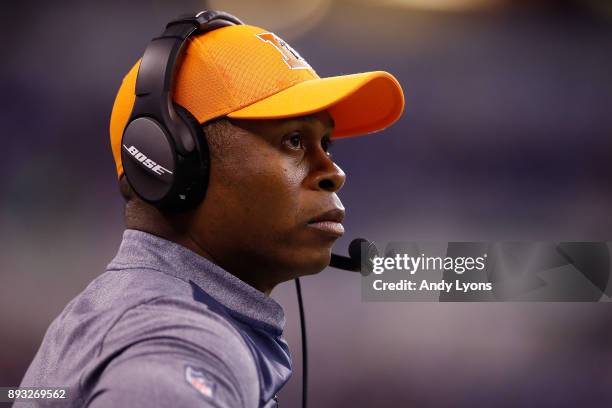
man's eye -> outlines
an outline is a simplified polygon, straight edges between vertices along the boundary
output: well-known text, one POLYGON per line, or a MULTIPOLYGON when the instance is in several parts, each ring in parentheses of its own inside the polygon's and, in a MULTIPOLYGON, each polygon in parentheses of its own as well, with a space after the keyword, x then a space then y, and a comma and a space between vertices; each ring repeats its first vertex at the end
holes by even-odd
POLYGON ((298 132, 294 132, 288 135, 287 135, 285 139, 285 143, 289 144, 290 147, 295 150, 302 149, 303 147, 302 135, 298 132))

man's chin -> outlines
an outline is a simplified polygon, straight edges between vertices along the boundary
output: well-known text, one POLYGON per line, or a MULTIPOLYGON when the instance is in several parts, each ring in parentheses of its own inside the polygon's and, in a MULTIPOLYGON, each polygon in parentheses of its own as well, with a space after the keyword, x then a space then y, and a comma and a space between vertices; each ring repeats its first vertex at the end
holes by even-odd
POLYGON ((319 274, 323 270, 329 265, 331 257, 331 247, 317 251, 312 251, 307 254, 302 254, 301 257, 294 259, 295 264, 293 270, 295 277, 319 274))

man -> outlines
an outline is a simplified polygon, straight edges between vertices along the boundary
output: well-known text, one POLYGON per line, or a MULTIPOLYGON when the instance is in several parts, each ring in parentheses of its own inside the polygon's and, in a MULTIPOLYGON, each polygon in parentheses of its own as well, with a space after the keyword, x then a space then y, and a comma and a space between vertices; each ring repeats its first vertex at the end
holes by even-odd
POLYGON ((210 152, 210 173, 205 197, 193 210, 178 212, 157 208, 136 195, 124 174, 121 151, 123 135, 134 105, 138 62, 125 77, 115 101, 111 118, 111 144, 122 194, 126 199, 126 229, 118 253, 104 272, 67 306, 48 330, 39 351, 22 382, 22 387, 69 387, 63 406, 232 407, 276 406, 276 395, 291 375, 291 356, 282 334, 285 319, 282 308, 269 295, 277 284, 300 276, 318 273, 329 264, 332 245, 343 232, 344 209, 336 193, 345 182, 345 175, 329 156, 330 139, 367 133, 383 129, 398 119, 403 109, 403 94, 397 81, 388 73, 376 72, 321 79, 299 54, 274 34, 253 26, 236 24, 191 37, 174 81, 173 101, 188 110, 203 127, 210 152))

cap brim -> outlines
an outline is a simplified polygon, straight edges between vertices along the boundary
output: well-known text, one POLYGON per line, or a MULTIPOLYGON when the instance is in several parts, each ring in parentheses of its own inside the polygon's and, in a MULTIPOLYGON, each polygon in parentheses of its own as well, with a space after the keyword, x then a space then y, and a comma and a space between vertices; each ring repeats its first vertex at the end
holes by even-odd
POLYGON ((228 114, 228 117, 238 119, 277 119, 308 115, 327 109, 335 121, 335 127, 331 137, 347 137, 379 131, 394 123, 402 114, 404 106, 404 98, 400 83, 390 74, 383 71, 375 71, 348 75, 308 80, 297 84, 259 101, 228 114))

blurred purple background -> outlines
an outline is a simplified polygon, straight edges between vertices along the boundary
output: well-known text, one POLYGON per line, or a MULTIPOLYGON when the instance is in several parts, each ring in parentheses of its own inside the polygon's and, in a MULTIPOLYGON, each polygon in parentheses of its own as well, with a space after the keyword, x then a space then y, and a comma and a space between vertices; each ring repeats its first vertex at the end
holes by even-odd
MULTIPOLYGON (((333 156, 349 177, 340 195, 347 209, 347 234, 335 246, 342 253, 353 237, 364 236, 375 241, 456 240, 611 240, 612 222, 612 4, 608 1, 409 0, 275 1, 210 1, 209 6, 234 13, 247 22, 271 29, 291 43, 322 76, 382 69, 394 73, 404 88, 407 104, 403 119, 381 134, 336 142, 333 156)), ((122 2, 4 2, 2 14, 1 116, 5 180, 0 195, 0 386, 18 385, 50 322, 87 283, 102 272, 118 248, 123 228, 122 208, 107 136, 110 111, 120 80, 167 20, 182 12, 206 8, 204 1, 126 1, 122 2)), ((310 351, 310 401, 312 407, 422 407, 609 406, 612 395, 612 332, 610 304, 508 304, 362 303, 358 276, 329 269, 303 281, 310 351)), ((272 294, 284 306, 287 318, 286 335, 295 358, 294 376, 279 398, 283 406, 298 406, 301 383, 301 359, 298 316, 293 283, 285 283, 272 294)))

